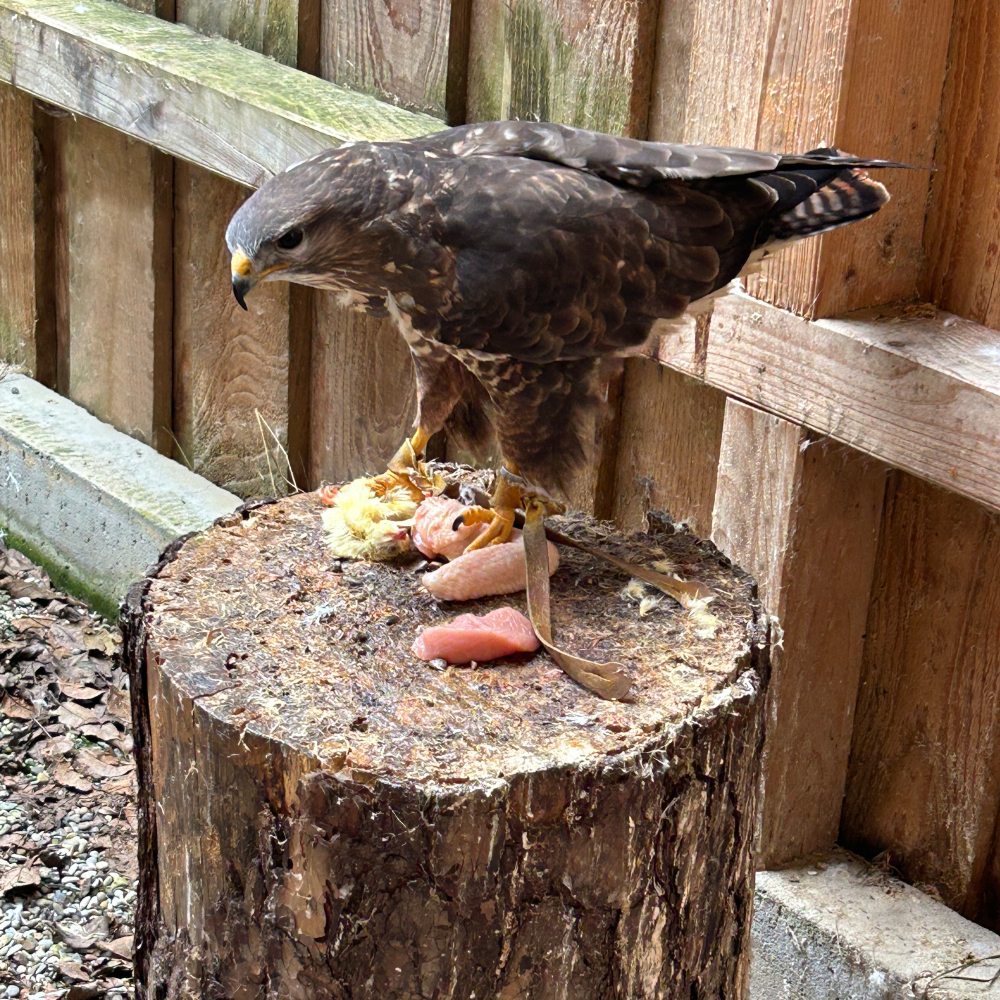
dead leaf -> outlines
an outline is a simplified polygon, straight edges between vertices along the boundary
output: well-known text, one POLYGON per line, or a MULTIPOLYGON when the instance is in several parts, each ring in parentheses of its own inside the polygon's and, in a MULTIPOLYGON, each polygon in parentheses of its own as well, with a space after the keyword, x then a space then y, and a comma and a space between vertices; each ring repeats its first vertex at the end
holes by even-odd
POLYGON ((35 717, 35 713, 31 706, 20 700, 8 694, 5 694, 0 709, 5 717, 23 720, 29 720, 35 717))
POLYGON ((103 696, 104 692, 87 686, 76 684, 66 681, 60 680, 59 685, 61 693, 68 698, 81 703, 92 702, 103 696))
POLYGON ((103 629, 98 629, 84 635, 84 642, 87 649, 104 653, 107 656, 112 656, 117 650, 121 643, 120 634, 103 629))
POLYGON ((78 792, 85 793, 93 790, 93 784, 67 764, 56 764, 52 771, 52 777, 58 784, 78 792))
POLYGON ((134 769, 134 763, 119 764, 116 759, 97 754, 91 751, 83 750, 77 756, 75 762, 76 768, 94 778, 118 778, 131 773, 134 769))
POLYGON ((113 745, 117 747, 121 752, 127 756, 131 756, 134 749, 134 741, 131 735, 126 734, 113 742, 113 745))
POLYGON ((58 711, 58 721, 69 728, 74 729, 87 725, 100 724, 100 720, 93 710, 71 701, 60 703, 58 711))
POLYGON ((37 861, 31 860, 0 874, 0 895, 7 895, 16 893, 23 890, 37 887, 41 885, 40 865, 37 861))
POLYGON ((50 601, 60 596, 48 588, 15 577, 0 581, 0 588, 5 589, 12 599, 29 598, 33 600, 43 600, 50 601))
POLYGON ((106 941, 110 934, 110 926, 107 916, 101 916, 90 919, 84 925, 67 921, 54 923, 55 929, 67 946, 76 951, 85 951, 91 948, 99 941, 106 941))
POLYGON ((37 617, 32 617, 25 616, 12 619, 10 627, 20 634, 23 634, 31 630, 35 630, 40 637, 42 628, 52 619, 43 616, 37 617))
POLYGON ((105 742, 120 742, 119 738, 121 734, 117 727, 111 723, 102 723, 104 724, 85 725, 80 728, 80 733, 93 739, 101 740, 105 742))
POLYGON ((101 786, 103 792, 107 794, 135 794, 136 788, 134 775, 126 775, 121 777, 104 779, 101 786))
POLYGON ((112 687, 108 692, 106 704, 106 710, 107 714, 128 724, 131 724, 131 710, 129 694, 127 691, 117 688, 112 687))
POLYGON ((54 622, 48 629, 48 640, 52 646, 65 648, 72 653, 79 653, 86 649, 82 627, 54 622))
POLYGON ((0 849, 10 849, 19 850, 27 847, 29 843, 24 837, 18 834, 6 834, 0 837, 0 849))
POLYGON ((84 971, 81 962, 63 961, 58 963, 57 967, 61 975, 65 978, 74 980, 80 982, 84 982, 90 980, 90 974, 84 971))
POLYGON ((39 761, 61 760, 71 753, 73 748, 73 741, 71 737, 63 735, 57 737, 49 738, 35 743, 29 752, 29 756, 39 761))
POLYGON ((131 961, 133 952, 133 936, 129 935, 118 938, 107 944, 100 944, 101 950, 106 951, 120 958, 131 961))

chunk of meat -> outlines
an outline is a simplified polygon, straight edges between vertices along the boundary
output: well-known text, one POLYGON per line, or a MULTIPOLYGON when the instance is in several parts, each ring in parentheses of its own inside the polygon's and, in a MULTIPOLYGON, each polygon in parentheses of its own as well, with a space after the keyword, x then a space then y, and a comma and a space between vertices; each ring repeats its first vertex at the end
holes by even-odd
POLYGON ((453 527, 454 523, 468 508, 457 500, 442 496, 432 496, 422 502, 416 512, 411 536, 414 545, 422 554, 429 558, 440 555, 450 560, 461 556, 467 546, 486 530, 486 525, 482 523, 468 525, 460 524, 456 531, 453 527))
POLYGON ((512 607, 502 607, 480 617, 473 614, 465 614, 444 625, 427 627, 418 638, 412 648, 415 655, 424 660, 443 659, 450 663, 485 662, 517 652, 533 652, 539 648, 540 643, 527 617, 512 607))
MULTIPOLYGON (((520 531, 514 531, 510 542, 473 551, 462 555, 433 572, 424 574, 422 581, 426 589, 438 600, 460 601, 524 591, 526 587, 526 567, 524 546, 520 531)), ((557 547, 549 541, 548 546, 550 577, 557 569, 560 562, 557 547)))

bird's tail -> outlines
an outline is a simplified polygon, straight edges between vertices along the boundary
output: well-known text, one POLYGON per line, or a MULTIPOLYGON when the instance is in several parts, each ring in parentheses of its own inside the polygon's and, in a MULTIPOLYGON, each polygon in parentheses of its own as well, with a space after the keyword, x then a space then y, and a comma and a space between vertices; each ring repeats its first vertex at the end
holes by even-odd
POLYGON ((879 210, 891 197, 883 185, 870 177, 864 167, 877 164, 870 161, 859 161, 857 166, 843 164, 844 154, 834 149, 816 149, 805 157, 828 157, 841 161, 825 165, 795 167, 760 176, 758 180, 774 188, 778 196, 776 204, 758 235, 757 246, 792 241, 811 236, 863 219, 879 210))

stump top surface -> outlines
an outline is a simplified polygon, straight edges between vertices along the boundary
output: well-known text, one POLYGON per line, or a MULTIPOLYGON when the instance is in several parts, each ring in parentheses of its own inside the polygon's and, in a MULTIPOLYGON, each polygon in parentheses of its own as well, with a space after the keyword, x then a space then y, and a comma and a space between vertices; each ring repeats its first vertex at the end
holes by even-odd
POLYGON ((422 628, 470 611, 479 614, 507 604, 527 613, 523 593, 458 604, 439 604, 424 590, 413 564, 374 564, 336 560, 324 546, 320 501, 315 494, 302 494, 254 510, 237 523, 219 524, 189 540, 149 587, 147 628, 149 663, 157 662, 176 687, 222 724, 281 741, 320 766, 398 781, 447 784, 489 780, 552 767, 576 765, 634 749, 729 685, 744 668, 749 626, 755 615, 751 581, 706 543, 668 528, 625 538, 583 514, 549 520, 558 530, 645 565, 668 558, 682 575, 704 581, 718 594, 709 610, 722 621, 712 638, 674 600, 646 587, 643 594, 660 600, 651 608, 622 595, 629 581, 608 565, 580 551, 560 545, 561 563, 551 582, 555 640, 574 653, 625 663, 633 673, 633 703, 606 702, 573 683, 543 651, 511 657, 478 668, 452 667, 440 672, 414 657, 410 647, 422 628))

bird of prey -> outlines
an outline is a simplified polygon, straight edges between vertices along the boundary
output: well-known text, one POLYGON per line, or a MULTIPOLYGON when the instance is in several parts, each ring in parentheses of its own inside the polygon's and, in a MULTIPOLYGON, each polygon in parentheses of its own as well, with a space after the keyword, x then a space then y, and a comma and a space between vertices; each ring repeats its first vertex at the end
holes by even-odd
POLYGON ((762 259, 785 245, 867 217, 888 201, 888 193, 864 168, 901 166, 887 161, 862 160, 827 147, 798 155, 641 141, 555 124, 508 120, 464 126, 408 141, 348 143, 317 154, 269 180, 238 209, 227 230, 234 294, 239 302, 259 280, 285 280, 334 291, 343 305, 392 318, 413 354, 418 392, 417 430, 390 463, 382 486, 405 484, 429 437, 443 427, 472 452, 498 446, 502 462, 489 527, 476 546, 507 539, 522 492, 532 486, 559 491, 587 460, 599 407, 602 364, 640 348, 656 320, 676 318, 704 302, 762 259))

